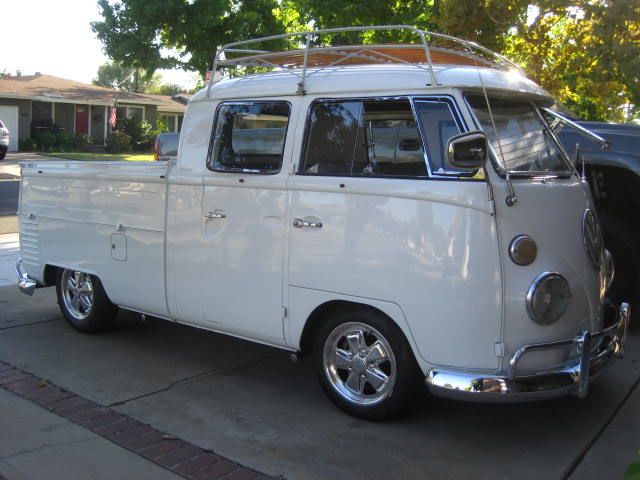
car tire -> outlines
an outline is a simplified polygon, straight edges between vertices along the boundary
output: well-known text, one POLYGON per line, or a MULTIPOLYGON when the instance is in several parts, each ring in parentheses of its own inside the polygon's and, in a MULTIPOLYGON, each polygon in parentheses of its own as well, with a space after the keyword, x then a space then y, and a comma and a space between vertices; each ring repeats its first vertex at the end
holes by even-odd
POLYGON ((67 269, 57 269, 56 288, 58 304, 67 322, 75 329, 84 333, 99 333, 108 330, 113 323, 119 308, 111 302, 106 294, 98 277, 83 272, 67 269))
POLYGON ((409 412, 420 392, 418 386, 423 378, 407 339, 397 325, 382 313, 366 308, 334 313, 319 329, 314 346, 313 362, 323 389, 334 404, 349 414, 362 419, 378 421, 394 418, 409 412))
POLYGON ((615 272, 615 276, 607 296, 617 307, 622 301, 630 303, 632 315, 636 312, 640 298, 640 249, 632 228, 629 223, 624 221, 621 217, 609 215, 601 215, 601 225, 605 246, 612 254, 615 272))
POLYGON ((0 149, 0 160, 3 160, 5 158, 7 151, 7 149, 0 149))

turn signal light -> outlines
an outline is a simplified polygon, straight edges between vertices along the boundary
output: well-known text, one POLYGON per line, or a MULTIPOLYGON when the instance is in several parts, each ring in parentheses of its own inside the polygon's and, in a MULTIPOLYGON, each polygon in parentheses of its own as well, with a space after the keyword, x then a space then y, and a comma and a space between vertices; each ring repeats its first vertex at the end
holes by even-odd
POLYGON ((509 248, 509 255, 513 262, 521 266, 526 266, 532 264, 537 255, 537 246, 534 240, 530 237, 526 235, 517 235, 511 242, 509 248))

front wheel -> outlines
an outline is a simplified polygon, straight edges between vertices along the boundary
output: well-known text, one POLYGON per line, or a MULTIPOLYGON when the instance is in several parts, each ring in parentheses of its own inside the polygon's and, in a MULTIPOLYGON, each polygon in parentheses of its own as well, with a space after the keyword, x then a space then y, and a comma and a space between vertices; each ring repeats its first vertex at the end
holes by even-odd
POLYGON ((416 396, 421 375, 408 342, 399 328, 389 319, 377 312, 365 309, 336 314, 320 328, 314 351, 314 362, 321 383, 328 396, 337 406, 351 415, 368 420, 383 420, 398 416, 408 410, 416 396))
POLYGON ((84 333, 97 333, 107 330, 113 322, 117 314, 118 308, 108 298, 99 279, 95 276, 83 272, 67 269, 59 269, 57 273, 56 288, 59 306, 65 318, 72 327, 84 333))

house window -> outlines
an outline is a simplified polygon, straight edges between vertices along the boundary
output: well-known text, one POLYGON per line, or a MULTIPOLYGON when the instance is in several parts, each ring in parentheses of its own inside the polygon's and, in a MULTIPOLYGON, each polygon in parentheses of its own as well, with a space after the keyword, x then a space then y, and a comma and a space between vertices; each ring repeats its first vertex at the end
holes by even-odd
POLYGON ((182 115, 178 115, 177 118, 177 131, 180 132, 182 128, 182 125, 184 116, 182 115))
POLYGON ((251 173, 274 174, 280 171, 282 164, 286 132, 290 110, 290 105, 285 102, 256 102, 254 103, 223 104, 219 107, 215 121, 209 155, 209 168, 218 171, 251 173))
POLYGON ((136 117, 141 121, 144 119, 144 107, 133 107, 129 106, 131 107, 127 107, 127 118, 131 118, 136 117))
POLYGON ((33 134, 36 135, 40 131, 52 128, 53 126, 53 103, 48 102, 32 101, 32 122, 33 134))

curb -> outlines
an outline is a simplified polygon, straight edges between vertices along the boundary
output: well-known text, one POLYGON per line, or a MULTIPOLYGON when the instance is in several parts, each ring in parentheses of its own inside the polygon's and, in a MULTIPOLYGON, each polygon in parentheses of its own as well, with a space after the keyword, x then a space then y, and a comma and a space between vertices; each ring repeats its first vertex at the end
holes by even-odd
POLYGON ((0 362, 0 387, 22 398, 30 401, 108 440, 116 445, 132 452, 184 478, 196 480, 265 480, 274 478, 239 464, 233 461, 154 428, 135 419, 73 393, 4 362, 0 362))

